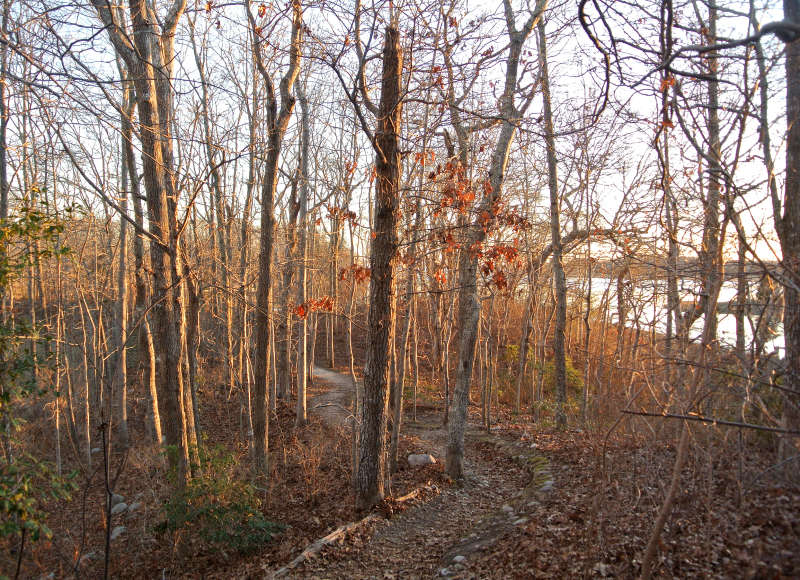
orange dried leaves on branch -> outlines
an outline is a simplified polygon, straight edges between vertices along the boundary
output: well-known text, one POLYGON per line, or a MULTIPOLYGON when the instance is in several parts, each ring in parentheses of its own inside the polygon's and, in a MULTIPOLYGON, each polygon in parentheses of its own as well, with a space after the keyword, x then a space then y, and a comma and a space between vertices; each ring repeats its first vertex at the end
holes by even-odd
POLYGON ((494 273, 493 282, 499 290, 505 290, 507 287, 507 280, 505 275, 503 271, 499 270, 494 273))
POLYGON ((325 295, 319 298, 313 298, 295 307, 294 314, 301 319, 305 318, 309 313, 317 311, 333 312, 334 308, 334 299, 329 296, 325 295))
POLYGON ((359 264, 354 264, 347 268, 343 268, 340 272, 339 279, 343 281, 349 279, 357 283, 365 282, 370 279, 371 272, 370 268, 358 265, 359 264))
POLYGON ((668 91, 669 88, 675 85, 675 77, 669 76, 664 77, 661 82, 660 92, 664 93, 668 91))

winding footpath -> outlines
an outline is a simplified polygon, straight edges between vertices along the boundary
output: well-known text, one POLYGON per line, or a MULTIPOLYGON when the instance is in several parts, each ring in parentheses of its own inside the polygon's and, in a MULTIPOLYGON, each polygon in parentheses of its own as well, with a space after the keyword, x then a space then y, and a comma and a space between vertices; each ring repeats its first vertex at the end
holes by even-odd
MULTIPOLYGON (((446 485, 436 489, 439 493, 375 524, 370 534, 359 534, 325 550, 320 556, 292 570, 289 578, 379 578, 486 577, 486 573, 470 570, 470 556, 491 548, 504 533, 527 521, 526 512, 541 501, 539 489, 548 489, 553 484, 548 472, 536 476, 521 455, 513 458, 515 450, 499 437, 487 435, 474 424, 467 429, 466 479, 458 485, 446 485), (532 478, 536 487, 531 494, 532 478)), ((331 424, 344 425, 351 415, 352 383, 349 376, 315 366, 314 379, 328 387, 326 392, 311 399, 309 409, 331 424)), ((447 435, 439 413, 418 413, 418 422, 405 421, 403 435, 412 437, 415 445, 443 461, 447 435)))

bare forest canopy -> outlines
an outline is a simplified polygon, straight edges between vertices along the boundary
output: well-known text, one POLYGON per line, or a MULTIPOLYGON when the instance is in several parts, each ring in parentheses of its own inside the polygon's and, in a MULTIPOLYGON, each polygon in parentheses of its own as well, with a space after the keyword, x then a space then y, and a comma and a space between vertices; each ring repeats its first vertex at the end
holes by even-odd
MULTIPOLYGON (((586 556, 581 575, 679 575, 690 555, 665 556, 664 534, 691 464, 735 448, 740 464, 719 469, 731 483, 724 509, 746 510, 746 485, 797 487, 800 459, 800 0, 608 0, 467 2, 319 1, 3 0, 0 28, 0 576, 204 574, 234 553, 243 569, 279 569, 313 539, 350 520, 426 497, 435 487, 479 481, 491 470, 478 428, 509 438, 549 437, 554 462, 572 445, 598 457, 598 483, 626 475, 606 471, 606 448, 658 456, 645 499, 619 496, 617 505, 650 510, 625 557, 586 556), (135 527, 147 565, 131 566, 120 547, 135 527), (409 456, 435 455, 436 465, 417 472, 409 456)), ((800 575, 792 545, 772 546, 771 574, 800 575)), ((358 524, 315 544, 317 551, 360 528, 358 524)), ((508 490, 525 469, 485 487, 508 490)), ((566 555, 550 573, 574 575, 566 555)), ((728 557, 724 574, 747 575, 728 557)), ((487 562, 501 576, 520 572, 487 562)))

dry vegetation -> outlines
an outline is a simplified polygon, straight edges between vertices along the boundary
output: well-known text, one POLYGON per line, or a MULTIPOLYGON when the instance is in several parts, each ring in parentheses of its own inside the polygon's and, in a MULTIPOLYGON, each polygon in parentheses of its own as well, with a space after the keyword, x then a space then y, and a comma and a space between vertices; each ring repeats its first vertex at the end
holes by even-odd
POLYGON ((631 0, 529 1, 249 2, 5 0, 0 7, 0 578, 259 578, 277 573, 300 577, 627 577, 800 578, 800 126, 800 0, 785 0, 782 20, 767 0, 631 0))

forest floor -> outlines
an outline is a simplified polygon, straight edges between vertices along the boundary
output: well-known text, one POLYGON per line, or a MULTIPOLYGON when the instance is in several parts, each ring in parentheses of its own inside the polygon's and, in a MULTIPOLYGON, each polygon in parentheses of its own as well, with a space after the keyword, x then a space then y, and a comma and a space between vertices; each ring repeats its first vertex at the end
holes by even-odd
MULTIPOLYGON (((426 485, 426 500, 416 502, 409 507, 402 506, 390 517, 351 535, 340 548, 328 550, 323 557, 311 561, 291 572, 294 577, 328 578, 411 577, 430 577, 442 573, 460 573, 466 570, 465 564, 468 557, 479 549, 487 549, 505 532, 526 521, 523 514, 527 505, 511 507, 512 500, 518 499, 528 480, 525 469, 508 458, 497 454, 495 446, 472 424, 467 434, 468 456, 465 467, 469 475, 460 485, 426 485)), ((411 444, 407 451, 433 454, 441 470, 448 435, 441 414, 428 407, 418 412, 416 421, 406 420, 403 431, 411 444)), ((312 401, 312 409, 328 421, 342 420, 338 409, 346 406, 351 389, 350 378, 325 369, 315 369, 315 377, 330 386, 331 390, 312 401)), ((399 459, 402 471, 419 469, 408 465, 407 456, 399 459)))
MULTIPOLYGON (((515 422, 513 416, 504 413, 490 435, 480 427, 474 407, 466 437, 466 480, 452 483, 441 473, 447 438, 440 410, 425 406, 404 423, 405 452, 430 453, 436 458, 441 483, 429 483, 423 496, 407 505, 382 506, 383 518, 355 530, 289 572, 291 578, 564 578, 637 577, 647 538, 668 481, 674 456, 673 437, 666 431, 660 441, 629 434, 609 437, 580 431, 558 432, 515 422)), ((800 576, 800 490, 769 476, 769 459, 753 453, 725 454, 700 431, 695 433, 696 452, 682 474, 682 488, 660 542, 656 577, 755 578, 795 578, 800 576)), ((311 401, 310 408, 331 423, 346 420, 340 410, 349 408, 351 387, 349 376, 318 368, 315 380, 329 390, 311 401)), ((414 470, 402 456, 399 474, 414 470)))
MULTIPOLYGON (((374 510, 367 524, 357 526, 287 573, 290 578, 637 578, 647 540, 671 477, 675 453, 674 424, 662 419, 626 421, 579 430, 556 431, 544 421, 536 424, 502 406, 494 409, 491 434, 481 427, 480 406, 471 404, 466 440, 466 480, 453 483, 443 472, 447 432, 442 423, 443 403, 436 389, 422 392, 415 419, 408 400, 397 469, 388 498, 374 510), (431 453, 438 463, 412 468, 407 459, 411 453, 431 453), (412 500, 396 500, 416 490, 412 500)), ((113 458, 114 491, 139 508, 114 516, 112 527, 125 526, 126 531, 110 545, 110 578, 270 578, 320 538, 364 516, 355 512, 351 482, 351 379, 345 374, 318 368, 309 391, 309 424, 296 428, 293 406, 279 402, 270 424, 270 478, 257 487, 264 517, 283 526, 271 541, 243 554, 227 544, 204 541, 194 521, 175 531, 161 531, 171 493, 157 447, 141 445, 113 458)), ((654 575, 661 578, 800 578, 800 488, 774 468, 775 449, 757 433, 691 425, 692 452, 681 475, 680 490, 661 536, 654 575)), ((105 530, 103 512, 106 495, 101 462, 95 464, 69 502, 51 501, 44 506, 54 536, 27 547, 19 578, 102 578, 105 530)), ((230 481, 248 481, 249 465, 240 402, 224 389, 209 387, 204 393, 202 429, 208 448, 219 446, 234 460, 231 466, 216 472, 210 466, 204 473, 213 506, 226 499, 230 481)), ((24 434, 33 444, 52 449, 52 435, 43 420, 30 422, 24 434)), ((0 545, 0 575, 14 576, 15 546, 0 545)), ((135 405, 131 422, 140 441, 143 436, 143 414, 135 405)))

